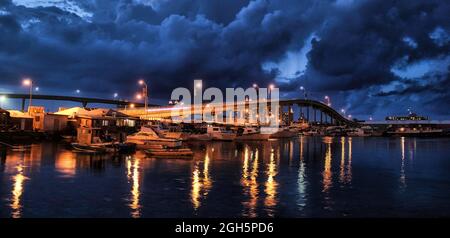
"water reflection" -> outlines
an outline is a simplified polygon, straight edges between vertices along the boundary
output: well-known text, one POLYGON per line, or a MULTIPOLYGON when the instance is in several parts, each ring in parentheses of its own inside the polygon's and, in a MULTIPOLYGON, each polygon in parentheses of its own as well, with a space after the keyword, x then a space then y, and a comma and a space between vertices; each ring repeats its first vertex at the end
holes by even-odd
POLYGON ((306 194, 307 181, 306 172, 306 165, 304 159, 304 147, 305 139, 302 135, 299 139, 300 146, 299 147, 300 157, 300 161, 298 175, 297 183, 298 185, 298 189, 299 199, 297 200, 297 204, 300 208, 300 210, 304 209, 306 206, 307 199, 306 194))
POLYGON ((58 172, 62 174, 62 177, 70 178, 75 177, 76 173, 76 158, 74 158, 74 154, 70 151, 63 151, 59 153, 58 154, 55 163, 55 168, 58 172))
POLYGON ((348 138, 348 153, 347 164, 346 161, 346 140, 345 136, 340 138, 341 149, 340 164, 339 169, 340 167, 339 177, 339 181, 344 184, 347 184, 351 182, 352 178, 352 137, 348 138))
POLYGON ((265 190, 266 196, 264 202, 264 204, 268 212, 268 217, 273 217, 274 215, 273 209, 277 204, 277 188, 278 184, 276 180, 275 181, 275 177, 277 174, 276 163, 275 158, 274 149, 271 149, 269 163, 267 167, 266 176, 267 174, 267 180, 265 184, 265 190))
POLYGON ((331 162, 332 158, 331 149, 332 138, 330 137, 325 137, 324 136, 323 141, 326 145, 326 151, 325 156, 324 169, 322 174, 323 178, 323 189, 322 191, 326 193, 328 192, 332 185, 332 179, 331 162))
POLYGON ((303 216, 326 217, 344 214, 357 217, 362 214, 387 215, 390 207, 409 216, 418 205, 422 211, 434 214, 444 209, 449 197, 447 183, 432 183, 428 181, 448 181, 447 170, 448 140, 425 138, 384 138, 312 137, 302 136, 297 139, 260 142, 223 143, 217 142, 199 142, 191 146, 196 154, 194 160, 149 159, 141 152, 125 157, 76 154, 59 144, 35 145, 26 151, 0 150, 0 200, 0 217, 53 216, 85 216, 144 217, 148 216, 163 217, 195 216, 210 217, 272 217, 303 216), (415 195, 415 200, 411 200, 411 194, 415 195))
POLYGON ((195 161, 194 168, 192 174, 191 197, 191 201, 194 209, 197 210, 201 205, 201 200, 206 198, 208 194, 212 187, 212 181, 210 177, 209 169, 210 165, 210 159, 209 152, 214 153, 213 147, 210 151, 207 148, 205 155, 202 168, 200 161, 195 161))
POLYGON ((400 177, 400 188, 402 189, 406 188, 407 184, 406 183, 405 164, 405 137, 401 137, 400 139, 401 149, 401 160, 400 177))
POLYGON ((242 168, 242 173, 241 184, 244 188, 244 193, 249 199, 243 201, 244 210, 242 215, 245 217, 257 217, 256 208, 257 210, 259 192, 257 179, 258 175, 259 159, 259 150, 257 149, 253 152, 249 153, 250 150, 248 146, 245 146, 244 153, 244 162, 242 168))
POLYGON ((22 196, 24 192, 24 183, 27 178, 28 180, 28 178, 24 176, 24 159, 23 155, 19 158, 13 158, 17 160, 17 164, 15 168, 16 169, 15 173, 12 177, 13 184, 12 189, 12 194, 11 201, 10 205, 12 210, 11 215, 14 218, 20 218, 22 215, 22 196))
POLYGON ((127 178, 129 179, 129 183, 131 183, 131 189, 129 206, 131 209, 131 217, 136 218, 137 218, 141 217, 140 192, 140 159, 129 157, 127 157, 127 178))

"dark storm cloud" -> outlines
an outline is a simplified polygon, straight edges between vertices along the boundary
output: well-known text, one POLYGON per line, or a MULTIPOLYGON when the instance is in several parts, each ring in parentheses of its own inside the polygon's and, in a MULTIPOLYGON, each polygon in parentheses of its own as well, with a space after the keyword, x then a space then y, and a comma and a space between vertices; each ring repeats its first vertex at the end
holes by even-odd
POLYGON ((7 13, 0 15, 0 74, 2 79, 0 86, 18 84, 18 79, 25 76, 34 77, 39 84, 56 92, 66 92, 79 88, 86 92, 99 95, 108 95, 118 90, 122 94, 132 95, 137 89, 136 78, 143 77, 150 81, 152 97, 167 98, 172 89, 181 86, 190 87, 194 78, 203 78, 206 86, 229 87, 250 85, 254 82, 264 85, 275 81, 282 69, 263 70, 262 65, 267 62, 279 62, 289 52, 297 52, 305 46, 305 40, 314 35, 305 72, 299 72, 299 77, 276 83, 289 96, 299 96, 298 85, 304 85, 312 91, 325 92, 340 100, 335 103, 365 114, 373 114, 379 107, 384 107, 394 100, 411 103, 411 96, 432 98, 437 97, 446 98, 448 92, 437 92, 432 89, 433 84, 409 83, 392 72, 392 67, 403 68, 412 63, 449 55, 449 41, 445 39, 450 33, 449 20, 450 4, 444 1, 360 1, 342 0, 336 1, 260 0, 252 1, 244 0, 226 1, 204 0, 121 0, 71 1, 76 5, 69 8, 59 5, 42 7, 12 4, 8 1, 0 0, 0 10, 7 13), (400 94, 382 88, 394 82, 399 82, 402 86, 400 94), (440 40, 429 36, 435 29, 444 29, 435 34, 440 40), (358 105, 354 102, 365 102, 366 107, 358 105))

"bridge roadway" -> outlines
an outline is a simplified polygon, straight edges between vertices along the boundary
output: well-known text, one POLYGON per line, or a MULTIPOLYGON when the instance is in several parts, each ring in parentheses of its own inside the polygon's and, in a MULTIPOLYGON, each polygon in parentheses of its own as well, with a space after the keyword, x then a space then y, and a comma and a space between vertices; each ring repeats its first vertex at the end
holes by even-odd
MULTIPOLYGON (((149 119, 170 118, 172 115, 174 110, 173 106, 167 106, 149 105, 149 110, 145 112, 143 103, 137 102, 132 102, 124 100, 118 100, 82 97, 68 96, 46 95, 35 94, 37 95, 32 95, 32 99, 41 100, 64 101, 81 102, 83 107, 87 107, 88 103, 94 103, 114 105, 118 107, 125 107, 133 104, 137 107, 134 109, 126 109, 121 111, 132 116, 139 116, 144 119, 149 119)), ((357 123, 348 119, 332 108, 322 102, 308 99, 286 99, 282 100, 279 100, 280 109, 280 117, 281 119, 284 107, 288 107, 289 122, 293 120, 293 105, 298 105, 300 109, 300 113, 308 122, 313 121, 318 122, 323 122, 323 115, 325 115, 325 121, 329 116, 331 124, 355 125, 357 123), (317 120, 316 115, 316 110, 320 110, 320 120, 317 120), (313 111, 313 116, 310 116, 311 107, 313 111)), ((179 110, 179 116, 184 116, 183 113, 188 112, 191 114, 201 114, 206 107, 211 107, 209 110, 220 111, 220 110, 225 111, 222 105, 220 106, 205 103, 200 107, 193 107, 189 110, 179 110)), ((13 99, 22 99, 22 110, 24 110, 26 100, 30 98, 28 94, 0 93, 0 96, 4 96, 13 99)), ((235 105, 235 111, 239 104, 240 105, 244 104, 248 106, 249 103, 257 103, 255 102, 241 102, 236 104, 235 105)))
MULTIPOLYGON (((289 122, 292 122, 294 113, 293 105, 297 105, 300 110, 300 114, 303 115, 305 120, 309 122, 313 121, 322 123, 325 116, 325 121, 329 118, 329 124, 344 125, 356 125, 359 123, 348 119, 332 108, 322 102, 308 99, 286 99, 279 101, 280 109, 280 118, 282 117, 282 113, 286 113, 284 108, 288 107, 289 122), (320 113, 318 119, 316 113, 317 109, 320 113)), ((199 107, 192 106, 191 109, 184 107, 184 110, 176 109, 172 106, 162 106, 149 108, 147 112, 142 108, 139 108, 122 110, 122 112, 145 119, 156 119, 169 118, 174 115, 182 117, 194 114, 201 114, 204 110, 217 111, 225 111, 225 105, 220 105, 206 104, 206 103, 199 107)), ((239 105, 253 103, 251 102, 243 102, 235 104, 235 111, 239 105)))
MULTIPOLYGON (((80 97, 70 96, 45 95, 44 95, 34 94, 32 96, 32 100, 40 100, 63 101, 68 101, 77 102, 81 103, 83 107, 87 107, 88 103, 94 103, 114 105, 118 107, 124 107, 133 104, 137 107, 144 107, 144 104, 139 102, 132 102, 124 100, 101 99, 99 98, 80 97)), ((24 110, 26 100, 29 100, 30 96, 29 94, 24 94, 4 93, 0 93, 0 96, 5 96, 6 98, 17 99, 22 99, 22 110, 24 110)), ((148 105, 151 106, 158 106, 156 105, 148 105)))

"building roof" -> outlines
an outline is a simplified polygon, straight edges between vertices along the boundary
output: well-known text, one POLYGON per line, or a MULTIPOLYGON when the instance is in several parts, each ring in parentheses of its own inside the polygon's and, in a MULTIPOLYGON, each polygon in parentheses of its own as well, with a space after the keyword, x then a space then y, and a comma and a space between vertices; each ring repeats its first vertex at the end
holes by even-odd
POLYGON ((22 112, 17 110, 8 110, 9 114, 10 112, 10 117, 15 118, 28 118, 32 119, 34 118, 27 113, 22 112))
POLYGON ((54 113, 57 115, 65 115, 71 117, 78 117, 99 118, 104 118, 108 117, 115 118, 131 118, 131 117, 123 113, 110 109, 99 108, 95 109, 87 109, 79 107, 73 107, 75 108, 71 108, 54 113))

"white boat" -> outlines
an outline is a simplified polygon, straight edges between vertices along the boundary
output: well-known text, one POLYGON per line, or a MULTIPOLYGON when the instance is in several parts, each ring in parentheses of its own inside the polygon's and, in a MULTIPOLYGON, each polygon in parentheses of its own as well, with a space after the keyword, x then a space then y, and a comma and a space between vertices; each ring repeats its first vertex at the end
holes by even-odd
POLYGON ((387 132, 388 135, 399 136, 438 136, 443 135, 443 129, 427 128, 408 128, 402 127, 400 128, 395 129, 397 130, 387 132))
POLYGON ((267 140, 270 138, 271 134, 268 133, 266 134, 261 133, 259 129, 254 127, 245 127, 239 129, 236 138, 236 140, 267 140))
POLYGON ((175 127, 171 126, 173 127, 164 128, 161 124, 156 124, 158 125, 152 125, 152 127, 158 134, 163 136, 165 138, 178 139, 182 139, 184 135, 182 134, 185 134, 178 129, 180 128, 175 127))
POLYGON ((236 138, 236 134, 231 131, 229 131, 222 127, 216 126, 208 126, 207 129, 207 133, 211 138, 212 140, 227 141, 231 141, 235 139, 236 138))
POLYGON ((368 134, 366 134, 364 130, 360 128, 354 128, 347 130, 347 136, 355 137, 368 136, 370 135, 368 134))
POLYGON ((298 132, 294 129, 284 128, 278 128, 280 129, 276 132, 270 135, 270 138, 290 138, 298 136, 298 132))
POLYGON ((164 145, 170 147, 174 147, 181 146, 182 141, 178 139, 168 138, 165 137, 159 134, 153 129, 149 127, 145 127, 143 126, 140 131, 134 134, 127 136, 127 138, 126 142, 130 143, 134 143, 136 144, 138 149, 146 149, 152 146, 153 145, 164 145))

